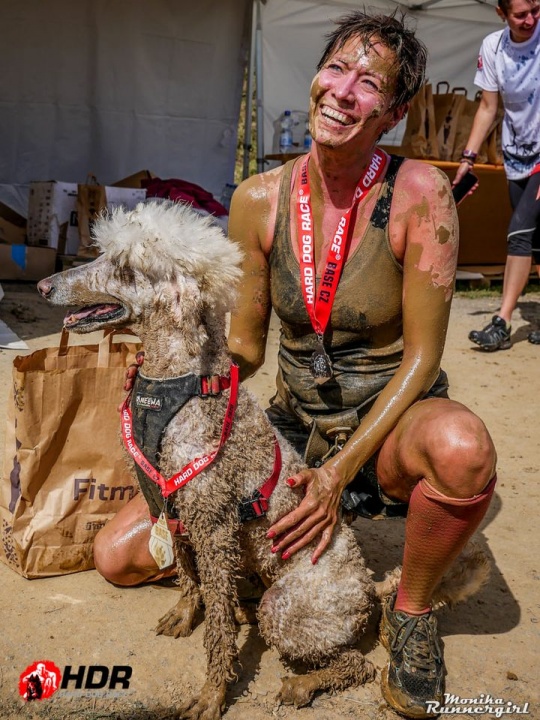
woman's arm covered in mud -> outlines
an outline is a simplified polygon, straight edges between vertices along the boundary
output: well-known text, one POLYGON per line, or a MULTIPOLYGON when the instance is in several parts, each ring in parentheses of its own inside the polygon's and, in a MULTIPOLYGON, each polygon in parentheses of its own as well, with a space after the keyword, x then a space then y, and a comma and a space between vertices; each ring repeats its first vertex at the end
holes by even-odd
POLYGON ((271 214, 270 193, 274 182, 271 178, 269 183, 266 178, 270 173, 254 176, 246 180, 238 187, 233 196, 229 220, 228 236, 238 243, 244 254, 243 267, 243 276, 239 284, 239 293, 235 310, 232 314, 228 342, 234 360, 239 364, 241 381, 251 376, 264 364, 268 330, 271 312, 269 268, 267 258, 272 240, 267 238, 268 221, 271 214))
POLYGON ((425 163, 409 161, 404 164, 397 184, 391 214, 391 243, 397 258, 403 265, 403 325, 404 353, 400 366, 343 449, 320 468, 304 470, 292 479, 291 485, 306 485, 306 495, 299 507, 276 523, 270 530, 269 537, 275 538, 273 551, 285 552, 286 557, 320 536, 319 542, 311 557, 315 563, 330 542, 337 519, 341 493, 363 465, 380 447, 407 409, 427 392, 438 377, 447 330, 457 262, 458 236, 457 215, 448 179, 439 170, 425 163))

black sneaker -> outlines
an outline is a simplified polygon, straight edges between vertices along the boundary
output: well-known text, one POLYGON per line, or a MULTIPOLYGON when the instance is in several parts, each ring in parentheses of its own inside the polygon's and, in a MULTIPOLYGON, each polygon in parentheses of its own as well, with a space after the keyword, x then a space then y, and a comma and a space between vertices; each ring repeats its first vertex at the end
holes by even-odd
POLYGON ((474 330, 470 332, 468 337, 471 341, 480 346, 482 350, 489 351, 503 350, 511 348, 510 334, 511 336, 511 326, 507 324, 505 320, 498 315, 494 315, 490 323, 484 327, 481 331, 474 330))
POLYGON ((528 336, 528 341, 533 344, 540 344, 540 330, 538 330, 531 332, 528 336))
POLYGON ((432 612, 417 616, 394 610, 395 594, 385 599, 383 607, 380 630, 380 640, 390 654, 389 665, 382 671, 381 686, 383 696, 392 708, 408 717, 415 718, 424 718, 437 717, 438 713, 431 709, 443 703, 445 669, 442 651, 438 637, 436 620, 432 612))

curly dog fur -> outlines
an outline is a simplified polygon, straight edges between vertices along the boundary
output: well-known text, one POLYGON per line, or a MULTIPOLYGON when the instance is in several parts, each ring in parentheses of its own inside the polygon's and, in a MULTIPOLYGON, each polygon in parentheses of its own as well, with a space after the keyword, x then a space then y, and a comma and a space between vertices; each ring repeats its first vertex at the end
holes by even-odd
MULTIPOLYGON (((233 430, 210 467, 174 494, 175 505, 189 534, 189 545, 176 543, 180 598, 177 604, 161 622, 160 631, 178 635, 189 635, 197 606, 204 603, 206 623, 204 640, 207 656, 207 679, 200 693, 179 709, 180 715, 192 719, 221 717, 227 685, 235 677, 234 664, 237 657, 235 618, 238 614, 237 578, 244 573, 258 574, 267 588, 259 605, 258 618, 261 635, 287 661, 301 660, 313 669, 308 675, 285 678, 280 700, 300 706, 308 704, 317 690, 339 690, 374 679, 375 669, 355 646, 366 625, 377 592, 350 527, 340 521, 329 547, 315 566, 310 562, 310 546, 285 561, 270 552, 267 527, 299 504, 303 491, 289 488, 284 481, 303 466, 301 458, 271 425, 252 394, 240 386, 233 430), (240 499, 252 494, 272 473, 276 436, 281 449, 283 464, 267 517, 240 525, 237 509, 240 499)), ((144 376, 161 379, 192 373, 199 375, 227 375, 231 362, 225 338, 226 314, 233 306, 240 272, 241 252, 211 222, 183 205, 143 203, 131 212, 120 209, 96 222, 93 235, 102 254, 94 262, 57 274, 39 283, 40 293, 54 304, 83 307, 65 317, 65 328, 79 333, 105 328, 131 328, 141 339, 145 349, 144 376)), ((218 446, 228 394, 226 390, 220 398, 191 398, 175 416, 164 432, 159 471, 168 478, 194 458, 218 446)), ((395 573, 379 591, 383 593, 394 588, 398 577, 395 573)))
MULTIPOLYGON (((301 491, 289 488, 284 480, 303 466, 300 458, 290 445, 274 430, 252 394, 240 386, 237 409, 231 435, 210 467, 175 494, 175 504, 189 534, 190 546, 176 546, 181 599, 162 624, 174 627, 175 634, 189 634, 196 609, 202 599, 205 609, 205 646, 208 658, 207 680, 200 694, 179 710, 185 717, 219 717, 225 698, 226 683, 234 679, 234 662, 237 657, 235 611, 238 604, 236 580, 243 573, 257 573, 268 587, 258 608, 259 628, 265 640, 287 660, 301 660, 318 669, 309 684, 288 680, 281 700, 299 705, 307 704, 317 689, 337 689, 374 679, 374 668, 354 646, 368 621, 375 590, 352 532, 345 524, 337 528, 330 548, 315 566, 311 564, 309 548, 285 561, 271 552, 266 533, 269 526, 300 503, 301 491), (282 471, 265 518, 240 525, 237 509, 239 500, 260 487, 273 471, 275 436, 282 452, 282 471)), ((184 206, 147 203, 130 212, 119 211, 95 224, 95 237, 102 254, 91 263, 58 274, 40 283, 40 291, 54 304, 84 306, 84 311, 66 316, 66 329, 85 333, 102 327, 130 327, 141 338, 145 351, 144 375, 160 379, 190 373, 201 375, 227 375, 231 364, 225 337, 226 312, 232 307, 240 274, 241 254, 216 226, 184 206)), ((227 391, 218 399, 192 398, 172 420, 164 433, 159 471, 169 477, 191 460, 213 449, 219 441, 227 402, 227 391)))

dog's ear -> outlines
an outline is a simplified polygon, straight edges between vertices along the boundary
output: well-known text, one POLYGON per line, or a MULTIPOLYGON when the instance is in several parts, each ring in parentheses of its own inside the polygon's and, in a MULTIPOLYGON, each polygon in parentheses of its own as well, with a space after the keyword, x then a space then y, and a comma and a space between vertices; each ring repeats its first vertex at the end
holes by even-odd
POLYGON ((203 313, 204 306, 200 289, 196 281, 192 278, 181 277, 168 283, 169 300, 172 314, 176 321, 177 327, 181 329, 186 351, 192 356, 200 356, 204 345, 209 340, 205 327, 203 313))

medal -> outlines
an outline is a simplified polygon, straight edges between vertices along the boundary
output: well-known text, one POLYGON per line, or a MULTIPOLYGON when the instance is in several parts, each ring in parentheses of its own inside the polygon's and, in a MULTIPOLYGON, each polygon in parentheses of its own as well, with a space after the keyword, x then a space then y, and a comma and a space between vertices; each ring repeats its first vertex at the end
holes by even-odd
POLYGON ((323 384, 333 377, 332 363, 324 345, 324 334, 329 321, 335 296, 347 254, 350 237, 350 223, 352 212, 371 187, 382 176, 388 161, 388 156, 380 149, 376 148, 369 164, 357 185, 351 206, 340 219, 327 253, 324 271, 318 288, 315 287, 316 273, 314 258, 313 220, 310 196, 310 185, 308 171, 309 154, 303 159, 300 169, 300 178, 297 195, 297 235, 299 246, 300 277, 304 303, 317 338, 316 348, 310 358, 309 369, 317 385, 323 384))
POLYGON ((310 371, 317 385, 323 384, 333 376, 333 372, 330 359, 324 347, 322 336, 319 336, 316 350, 313 353, 310 360, 310 371))
POLYGON ((164 509, 160 515, 158 521, 152 526, 149 543, 149 550, 159 569, 163 569, 173 564, 175 559, 173 544, 173 539, 167 524, 167 517, 164 509))

